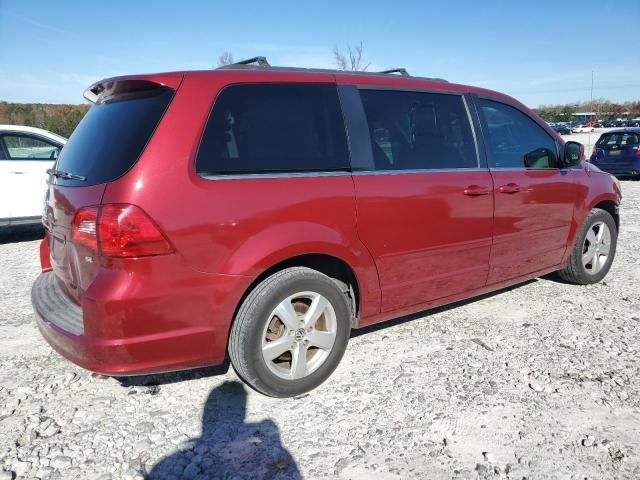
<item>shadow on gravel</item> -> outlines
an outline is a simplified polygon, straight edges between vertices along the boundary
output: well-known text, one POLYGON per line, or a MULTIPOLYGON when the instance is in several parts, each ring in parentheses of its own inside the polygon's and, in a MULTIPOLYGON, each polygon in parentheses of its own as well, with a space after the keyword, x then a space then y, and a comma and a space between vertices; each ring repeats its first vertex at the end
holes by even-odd
MULTIPOLYGON (((501 294, 539 281, 538 279, 532 279, 516 285, 508 287, 464 300, 439 307, 419 312, 380 323, 355 330, 352 330, 351 337, 356 337, 381 330, 390 327, 403 324, 410 321, 425 317, 425 316, 450 310, 484 299, 490 298, 501 294)), ((545 277, 540 277, 547 280, 549 280, 545 277)))
POLYGON ((142 472, 146 479, 152 480, 185 479, 248 479, 297 480, 302 478, 296 463, 287 449, 282 445, 278 428, 272 420, 265 420, 255 423, 245 423, 247 393, 242 384, 234 381, 228 381, 212 390, 205 403, 203 415, 202 435, 188 442, 184 448, 162 459, 149 471, 142 472))
POLYGON ((229 360, 225 358, 225 362, 221 365, 174 372, 155 374, 120 377, 113 377, 124 387, 150 387, 183 382, 203 378, 227 374, 230 364, 229 360))
POLYGON ((4 244, 30 241, 44 239, 44 230, 43 226, 39 224, 34 225, 6 226, 0 227, 0 244, 4 244))

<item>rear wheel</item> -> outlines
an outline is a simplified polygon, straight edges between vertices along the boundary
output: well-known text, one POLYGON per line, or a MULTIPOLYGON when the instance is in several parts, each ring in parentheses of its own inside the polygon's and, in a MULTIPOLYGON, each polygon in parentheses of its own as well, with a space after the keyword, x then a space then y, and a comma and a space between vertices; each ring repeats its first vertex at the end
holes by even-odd
POLYGON ((295 396, 315 388, 330 376, 342 358, 349 338, 351 314, 348 299, 335 281, 320 272, 303 267, 294 267, 277 272, 256 286, 245 299, 236 316, 229 338, 229 353, 232 364, 239 376, 255 389, 267 395, 278 397, 295 396))
POLYGON ((611 214, 604 210, 596 208, 590 212, 582 226, 567 266, 558 272, 563 279, 569 282, 583 285, 597 283, 605 277, 609 270, 616 252, 617 240, 617 227, 611 214))

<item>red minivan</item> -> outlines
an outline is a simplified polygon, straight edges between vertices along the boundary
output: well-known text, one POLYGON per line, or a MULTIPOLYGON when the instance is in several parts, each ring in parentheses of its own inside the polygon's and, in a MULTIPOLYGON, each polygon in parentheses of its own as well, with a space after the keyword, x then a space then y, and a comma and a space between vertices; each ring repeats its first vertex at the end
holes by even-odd
POLYGON ((352 329, 464 299, 556 271, 566 280, 584 285, 602 280, 614 259, 619 222, 620 186, 614 178, 585 162, 581 144, 565 142, 534 113, 511 97, 488 90, 406 75, 275 68, 260 59, 208 71, 181 72, 111 78, 92 85, 84 95, 94 103, 66 145, 50 174, 43 216, 46 234, 41 246, 42 272, 31 290, 39 330, 56 351, 86 369, 109 375, 127 375, 178 370, 223 363, 227 354, 238 375, 261 393, 279 397, 293 396, 316 387, 332 373, 342 358, 352 329))

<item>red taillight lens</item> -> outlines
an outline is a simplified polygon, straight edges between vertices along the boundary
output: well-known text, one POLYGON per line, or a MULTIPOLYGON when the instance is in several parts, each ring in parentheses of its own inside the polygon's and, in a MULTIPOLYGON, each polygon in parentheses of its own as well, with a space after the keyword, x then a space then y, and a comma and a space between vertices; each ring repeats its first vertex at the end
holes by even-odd
POLYGON ((172 246, 145 212, 133 205, 103 205, 100 212, 98 236, 102 255, 117 257, 132 257, 167 254, 173 251, 172 246))
POLYGON ((79 210, 74 221, 73 240, 88 247, 106 257, 135 257, 168 254, 174 251, 172 246, 160 230, 145 212, 137 206, 124 204, 108 204, 100 207, 93 207, 79 210), (93 223, 89 225, 92 217, 93 223))
POLYGON ((72 233, 72 242, 83 245, 96 253, 98 249, 97 244, 97 229, 98 207, 89 207, 78 210, 74 219, 72 233))

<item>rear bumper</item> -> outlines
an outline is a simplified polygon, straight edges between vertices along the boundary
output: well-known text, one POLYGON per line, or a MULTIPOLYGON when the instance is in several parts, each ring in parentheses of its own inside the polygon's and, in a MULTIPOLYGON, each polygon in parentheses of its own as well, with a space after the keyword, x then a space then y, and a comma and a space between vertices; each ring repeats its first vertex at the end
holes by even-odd
POLYGON ((640 175, 640 158, 637 157, 630 160, 624 158, 619 161, 613 162, 598 160, 593 161, 593 164, 603 171, 616 176, 636 176, 640 175))
POLYGON ((96 287, 87 291, 80 306, 71 300, 53 272, 42 273, 32 287, 32 301, 37 325, 45 340, 62 356, 87 370, 108 375, 128 375, 165 372, 223 363, 225 357, 228 332, 237 302, 251 281, 249 277, 222 275, 206 275, 191 271, 189 280, 184 278, 175 285, 150 279, 144 287, 131 288, 132 273, 112 272, 104 279, 96 278, 96 287))

